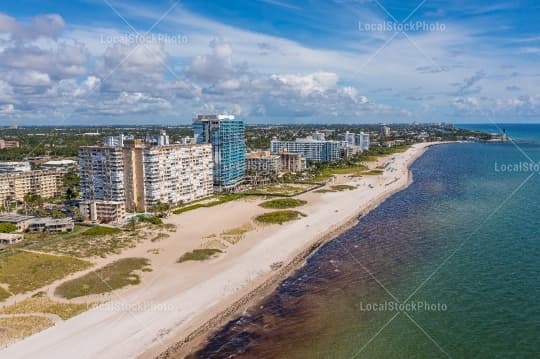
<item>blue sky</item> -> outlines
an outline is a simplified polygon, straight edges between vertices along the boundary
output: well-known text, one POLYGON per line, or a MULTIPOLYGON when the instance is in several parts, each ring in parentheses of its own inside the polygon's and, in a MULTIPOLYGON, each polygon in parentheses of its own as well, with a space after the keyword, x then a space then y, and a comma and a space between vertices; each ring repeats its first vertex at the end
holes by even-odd
POLYGON ((151 1, 84 0, 72 1, 4 0, 0 6, 0 124, 75 124, 188 123, 196 113, 222 112, 234 114, 253 123, 292 123, 325 122, 331 123, 420 122, 540 122, 540 24, 540 4, 534 1, 348 0, 306 1, 277 0, 181 1, 151 1))

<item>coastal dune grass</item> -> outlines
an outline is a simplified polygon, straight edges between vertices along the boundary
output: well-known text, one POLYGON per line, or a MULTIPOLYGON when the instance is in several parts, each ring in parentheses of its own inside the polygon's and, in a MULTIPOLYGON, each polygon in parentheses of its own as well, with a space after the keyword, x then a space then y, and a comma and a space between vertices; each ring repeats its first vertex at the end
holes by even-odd
POLYGON ((209 201, 207 200, 203 200, 178 208, 173 211, 174 214, 179 214, 200 208, 205 208, 212 207, 232 201, 241 199, 245 197, 243 194, 232 193, 228 194, 217 195, 209 201))
POLYGON ((144 229, 133 231, 123 231, 117 228, 104 227, 98 226, 89 228, 85 227, 76 226, 77 230, 75 230, 71 233, 32 233, 27 235, 27 240, 24 247, 26 249, 81 258, 99 257, 104 258, 112 254, 120 254, 125 248, 133 248, 140 242, 150 237, 144 229))
POLYGON ((96 236, 113 235, 122 232, 120 229, 111 227, 98 226, 94 226, 86 231, 82 232, 82 235, 87 236, 96 236))
POLYGON ((268 224, 282 224, 286 222, 296 220, 306 216, 306 215, 298 211, 290 210, 283 210, 279 211, 275 211, 262 214, 254 218, 256 221, 261 223, 268 224))
POLYGON ((29 298, 7 307, 0 309, 0 314, 20 314, 43 313, 53 314, 58 315, 61 319, 66 320, 83 312, 90 308, 90 305, 86 304, 55 302, 44 296, 44 292, 43 295, 29 298))
POLYGON ((145 258, 124 258, 111 263, 99 269, 75 279, 65 282, 56 288, 55 293, 57 295, 69 299, 80 297, 93 294, 99 294, 106 293, 130 285, 135 285, 140 283, 140 276, 134 272, 139 271, 149 271, 149 260, 145 258))
POLYGON ((8 291, 1 287, 0 288, 0 302, 1 302, 10 297, 11 295, 8 291))
POLYGON ((180 263, 188 261, 203 261, 211 258, 215 255, 222 252, 220 249, 208 248, 204 249, 196 249, 190 252, 188 252, 182 255, 177 261, 177 263, 180 263))
POLYGON ((258 205, 264 208, 271 209, 280 209, 293 208, 301 206, 307 204, 307 201, 291 198, 279 198, 281 199, 277 199, 266 201, 258 205))
POLYGON ((89 262, 74 258, 65 256, 58 256, 20 251, 16 251, 0 255, 0 283, 7 284, 9 291, 14 294, 19 294, 34 290, 44 286, 75 272, 89 268, 92 264, 89 262))
POLYGON ((330 186, 330 188, 325 188, 314 191, 317 193, 324 193, 339 192, 344 191, 357 189, 356 188, 355 186, 347 185, 332 185, 334 186, 330 186))
POLYGON ((0 318, 0 346, 4 346, 6 345, 34 334, 54 325, 54 323, 50 318, 39 316, 19 316, 21 317, 0 318))

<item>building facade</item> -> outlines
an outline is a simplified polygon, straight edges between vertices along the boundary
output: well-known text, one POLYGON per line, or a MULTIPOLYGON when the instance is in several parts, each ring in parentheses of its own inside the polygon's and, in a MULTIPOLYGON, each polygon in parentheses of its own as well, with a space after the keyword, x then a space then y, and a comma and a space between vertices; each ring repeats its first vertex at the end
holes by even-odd
POLYGON ((0 139, 0 150, 2 149, 6 149, 19 148, 20 146, 19 142, 18 141, 10 140, 6 140, 0 139))
POLYGON ((369 134, 362 132, 356 134, 348 131, 342 135, 344 144, 344 147, 348 147, 348 152, 354 154, 365 151, 369 149, 370 141, 369 134))
POLYGON ((307 163, 306 159, 302 153, 295 153, 284 151, 279 153, 280 159, 280 171, 283 172, 298 173, 304 171, 307 167, 307 163))
POLYGON ((280 169, 280 156, 272 154, 268 151, 249 152, 246 157, 246 170, 247 174, 255 176, 278 176, 280 169))
POLYGON ((322 162, 330 162, 340 160, 342 155, 342 146, 341 142, 337 141, 318 140, 314 139, 310 136, 305 138, 297 139, 294 141, 283 141, 275 139, 271 140, 271 153, 280 153, 285 152, 302 154, 305 158, 307 160, 322 162))
POLYGON ((108 212, 122 212, 118 207, 118 203, 125 205, 125 210, 133 212, 151 211, 154 206, 160 203, 175 205, 188 202, 208 196, 213 193, 213 177, 212 146, 208 144, 194 144, 152 145, 138 139, 123 139, 123 147, 96 146, 80 148, 79 153, 80 162, 81 194, 84 203, 81 212, 89 218, 97 218, 106 219, 108 212))
POLYGON ((84 221, 90 221, 96 223, 107 223, 120 225, 125 222, 126 218, 125 202, 111 201, 89 200, 84 200, 79 203, 79 209, 84 221))
POLYGON ((214 186, 219 190, 226 190, 233 189, 244 180, 246 169, 246 162, 245 129, 243 121, 234 119, 234 116, 222 115, 199 115, 193 120, 194 138, 196 143, 201 144, 212 144, 214 168, 213 169, 213 178, 214 186))
POLYGON ((199 145, 174 145, 147 147, 144 151, 144 185, 146 206, 151 207, 160 203, 171 203, 175 204, 186 203, 205 197, 213 193, 213 173, 212 146, 205 144, 199 145))
POLYGON ((27 172, 31 171, 31 164, 28 162, 0 162, 0 173, 4 173, 23 172, 27 172))
POLYGON ((0 202, 9 201, 24 201, 25 195, 29 193, 38 195, 44 198, 51 198, 60 195, 62 186, 62 173, 57 170, 38 170, 34 171, 30 171, 6 173, 0 173, 0 202))
POLYGON ((79 148, 79 167, 81 197, 84 200, 125 201, 124 176, 124 160, 122 147, 98 146, 88 146, 79 148))

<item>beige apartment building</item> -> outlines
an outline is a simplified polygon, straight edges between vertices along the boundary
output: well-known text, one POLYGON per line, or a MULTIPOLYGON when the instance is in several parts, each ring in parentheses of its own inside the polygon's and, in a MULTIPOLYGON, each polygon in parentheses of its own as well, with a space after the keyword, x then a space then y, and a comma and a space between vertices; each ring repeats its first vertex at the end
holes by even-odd
POLYGON ((125 206, 124 202, 112 201, 88 200, 82 200, 79 205, 79 209, 82 216, 85 221, 90 221, 96 223, 104 223, 117 224, 119 225, 125 222, 126 216, 125 206))
POLYGON ((16 201, 23 201, 25 194, 30 193, 36 194, 44 198, 51 198, 60 195, 62 184, 62 175, 60 171, 56 170, 41 170, 37 171, 31 171, 7 173, 0 173, 0 203, 7 200, 16 201))
POLYGON ((307 168, 307 164, 306 159, 302 153, 290 152, 285 150, 279 153, 280 161, 280 171, 285 172, 298 173, 303 171, 307 168))

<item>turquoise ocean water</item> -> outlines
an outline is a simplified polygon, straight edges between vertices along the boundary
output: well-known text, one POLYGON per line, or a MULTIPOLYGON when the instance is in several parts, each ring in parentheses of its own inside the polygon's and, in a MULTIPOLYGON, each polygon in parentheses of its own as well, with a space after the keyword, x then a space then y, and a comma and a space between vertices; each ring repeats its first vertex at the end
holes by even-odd
MULTIPOLYGON (((540 358, 540 167, 525 164, 540 161, 540 125, 501 125, 519 143, 473 143, 441 145, 428 150, 412 167, 414 184, 392 197, 362 219, 357 225, 324 246, 308 260, 307 264, 281 283, 274 293, 219 330, 193 357, 209 358, 540 358)), ((490 132, 485 126, 466 126, 490 132)))

